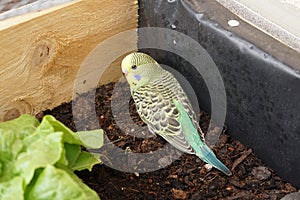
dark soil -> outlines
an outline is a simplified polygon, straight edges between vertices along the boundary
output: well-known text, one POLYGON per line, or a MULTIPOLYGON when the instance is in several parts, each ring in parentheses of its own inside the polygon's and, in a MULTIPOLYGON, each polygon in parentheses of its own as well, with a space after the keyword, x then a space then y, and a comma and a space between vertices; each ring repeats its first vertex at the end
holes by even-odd
MULTIPOLYGON (((239 142, 230 138, 228 134, 223 131, 217 144, 213 149, 219 159, 233 171, 231 178, 214 169, 209 170, 204 167, 204 162, 194 155, 183 154, 171 147, 159 136, 155 137, 141 138, 142 133, 147 136, 152 136, 136 113, 132 99, 129 107, 130 115, 126 112, 128 105, 127 99, 129 92, 126 82, 120 82, 116 88, 114 82, 100 87, 95 92, 91 92, 81 95, 74 101, 79 107, 76 113, 80 113, 73 117, 72 110, 72 103, 66 103, 50 111, 46 111, 38 115, 39 119, 46 114, 50 114, 54 116, 73 130, 87 130, 103 128, 107 136, 105 145, 99 150, 103 155, 102 159, 105 164, 96 165, 90 173, 88 170, 77 172, 78 176, 88 185, 98 193, 102 200, 109 199, 117 200, 122 199, 213 199, 279 199, 289 193, 297 191, 294 187, 280 178, 269 168, 265 167, 261 160, 256 157, 250 149, 239 142), (152 172, 138 173, 154 167, 162 168, 152 172), (118 112, 112 115, 111 106, 117 107, 118 112), (136 153, 149 153, 147 154, 134 154, 136 153), (131 119, 135 122, 131 124, 131 119), (119 129, 121 125, 123 130, 119 129)), ((206 131, 209 123, 209 116, 201 111, 200 115, 201 127, 206 131)))

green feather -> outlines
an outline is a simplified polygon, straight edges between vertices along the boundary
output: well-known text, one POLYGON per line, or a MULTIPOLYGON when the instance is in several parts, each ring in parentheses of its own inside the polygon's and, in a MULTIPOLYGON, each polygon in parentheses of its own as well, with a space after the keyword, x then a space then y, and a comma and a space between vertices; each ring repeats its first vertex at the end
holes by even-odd
POLYGON ((173 100, 174 103, 180 114, 179 119, 180 123, 186 139, 195 151, 197 156, 214 167, 218 169, 228 176, 232 175, 231 171, 219 160, 218 159, 210 148, 202 141, 201 140, 199 135, 190 118, 188 114, 184 109, 182 105, 177 100, 173 100))

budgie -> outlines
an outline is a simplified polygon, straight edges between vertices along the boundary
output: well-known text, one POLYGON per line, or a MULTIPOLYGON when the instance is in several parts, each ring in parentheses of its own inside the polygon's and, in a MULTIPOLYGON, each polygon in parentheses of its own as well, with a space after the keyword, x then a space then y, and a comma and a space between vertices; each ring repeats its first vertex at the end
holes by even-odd
POLYGON ((153 58, 146 54, 137 52, 128 55, 123 59, 121 65, 122 71, 126 79, 130 86, 131 95, 134 101, 138 113, 140 117, 147 125, 150 132, 154 134, 158 134, 177 149, 189 154, 194 154, 207 163, 218 169, 229 176, 233 173, 218 159, 210 148, 205 144, 204 135, 197 120, 196 115, 186 94, 177 80, 171 73, 163 69, 153 58))

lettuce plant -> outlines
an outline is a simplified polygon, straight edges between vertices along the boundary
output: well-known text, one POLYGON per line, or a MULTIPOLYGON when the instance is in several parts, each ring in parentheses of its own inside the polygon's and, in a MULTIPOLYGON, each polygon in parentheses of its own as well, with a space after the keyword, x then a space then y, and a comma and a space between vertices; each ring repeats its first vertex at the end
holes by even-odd
POLYGON ((89 200, 100 199, 95 191, 91 189, 80 180, 73 172, 75 170, 92 169, 92 166, 100 162, 98 156, 82 150, 81 146, 88 148, 100 148, 103 144, 103 131, 101 130, 74 132, 58 121, 52 116, 48 115, 44 117, 41 123, 33 116, 29 115, 23 115, 16 119, 6 122, 0 123, 0 199, 11 200, 21 200, 25 199, 36 200, 70 199, 75 200, 89 200))

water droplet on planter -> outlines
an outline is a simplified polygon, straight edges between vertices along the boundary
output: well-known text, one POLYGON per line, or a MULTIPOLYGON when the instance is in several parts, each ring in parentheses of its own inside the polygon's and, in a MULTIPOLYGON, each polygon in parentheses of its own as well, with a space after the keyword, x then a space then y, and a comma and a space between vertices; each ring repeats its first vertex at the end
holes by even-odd
POLYGON ((168 0, 168 3, 173 3, 177 0, 168 0))
POLYGON ((230 27, 235 27, 239 26, 240 22, 239 24, 239 21, 235 20, 230 20, 229 19, 228 24, 230 27))

